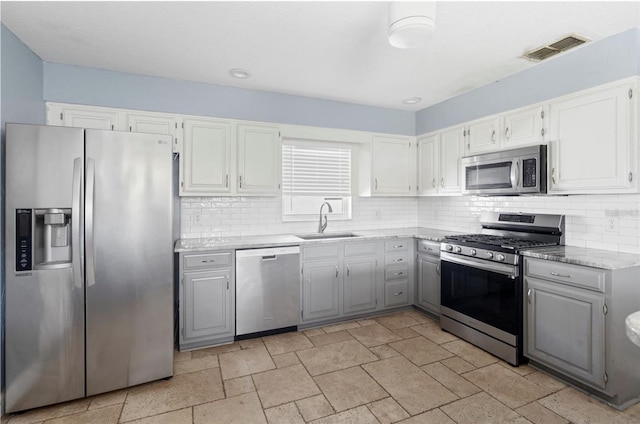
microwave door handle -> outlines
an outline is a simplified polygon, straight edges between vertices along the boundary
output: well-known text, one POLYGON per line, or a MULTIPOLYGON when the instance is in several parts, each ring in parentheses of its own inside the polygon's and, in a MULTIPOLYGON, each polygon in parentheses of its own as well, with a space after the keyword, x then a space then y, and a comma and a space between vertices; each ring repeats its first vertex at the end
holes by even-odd
POLYGON ((516 163, 516 187, 519 188, 520 184, 520 160, 516 160, 515 165, 516 163))
POLYGON ((517 187, 517 169, 516 169, 518 161, 514 160, 512 163, 510 175, 510 180, 512 189, 517 187))

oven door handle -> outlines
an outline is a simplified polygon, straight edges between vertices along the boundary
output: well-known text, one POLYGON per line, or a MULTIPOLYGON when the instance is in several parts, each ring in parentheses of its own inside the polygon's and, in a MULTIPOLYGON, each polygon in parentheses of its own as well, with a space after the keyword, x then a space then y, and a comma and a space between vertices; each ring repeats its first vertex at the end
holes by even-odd
POLYGON ((510 265, 496 263, 492 262, 469 259, 445 252, 441 252, 441 261, 456 264, 463 265, 487 271, 506 275, 514 279, 518 277, 518 267, 510 265))

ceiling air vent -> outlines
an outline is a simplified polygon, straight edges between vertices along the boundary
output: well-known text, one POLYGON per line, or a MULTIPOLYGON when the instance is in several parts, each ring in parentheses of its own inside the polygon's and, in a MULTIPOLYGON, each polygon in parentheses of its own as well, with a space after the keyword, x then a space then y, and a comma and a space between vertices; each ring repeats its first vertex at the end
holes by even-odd
POLYGON ((590 40, 589 39, 575 34, 571 34, 561 39, 527 52, 522 57, 529 60, 539 62, 557 54, 578 46, 590 40))

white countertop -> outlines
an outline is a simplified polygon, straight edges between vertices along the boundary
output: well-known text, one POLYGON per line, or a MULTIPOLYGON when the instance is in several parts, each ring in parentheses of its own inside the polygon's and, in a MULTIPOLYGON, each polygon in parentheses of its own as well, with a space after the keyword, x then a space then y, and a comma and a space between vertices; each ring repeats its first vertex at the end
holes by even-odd
POLYGON ((640 266, 640 255, 631 253, 603 250, 572 246, 555 246, 551 247, 545 247, 527 250, 520 253, 524 256, 590 267, 613 270, 640 266))
POLYGON ((445 236, 462 233, 421 227, 407 227, 402 228, 367 230, 356 230, 351 232, 359 237, 331 239, 305 240, 289 234, 283 235, 268 235, 191 239, 180 239, 176 242, 174 252, 181 252, 209 250, 242 249, 313 244, 341 241, 353 242, 389 238, 399 238, 410 237, 441 242, 445 236))

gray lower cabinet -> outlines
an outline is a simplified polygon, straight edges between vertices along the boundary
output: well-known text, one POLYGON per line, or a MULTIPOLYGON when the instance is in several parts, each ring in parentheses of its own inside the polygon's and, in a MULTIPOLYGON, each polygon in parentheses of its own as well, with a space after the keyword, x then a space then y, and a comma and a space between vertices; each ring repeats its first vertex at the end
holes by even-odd
POLYGON ((440 315, 440 261, 439 256, 427 255, 418 253, 417 261, 417 305, 436 315, 440 315))
POLYGON ((394 239, 383 242, 384 250, 384 271, 383 276, 384 292, 384 302, 383 306, 387 308, 405 306, 412 304, 414 283, 413 275, 413 266, 411 258, 413 257, 413 238, 409 239, 394 239))
POLYGON ((525 321, 524 352, 534 366, 539 365, 568 378, 577 385, 612 404, 622 408, 640 400, 640 351, 624 334, 624 320, 631 313, 640 309, 640 285, 638 281, 640 267, 609 270, 534 258, 524 258, 524 317, 525 321))
POLYGON ((303 277, 302 292, 302 321, 308 321, 336 318, 340 316, 339 299, 339 292, 341 284, 341 278, 338 265, 335 261, 322 261, 318 262, 307 262, 303 264, 302 279, 303 277))
POLYGON ((605 334, 604 296, 568 286, 527 277, 526 281, 527 295, 527 356, 558 368, 585 382, 605 388, 605 334))
POLYGON ((369 312, 375 310, 377 301, 376 296, 377 279, 376 276, 376 257, 368 258, 345 258, 344 271, 344 314, 369 312))
POLYGON ((232 250, 222 252, 209 252, 183 253, 179 254, 180 271, 178 316, 180 329, 179 334, 179 343, 180 351, 232 341, 235 333, 235 293, 233 260, 234 254, 232 250))

